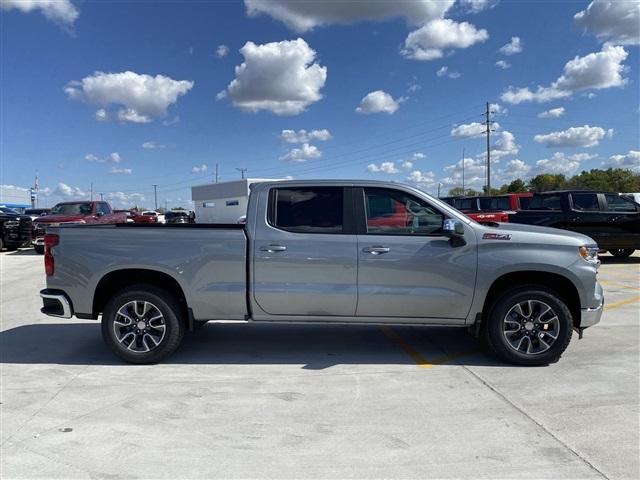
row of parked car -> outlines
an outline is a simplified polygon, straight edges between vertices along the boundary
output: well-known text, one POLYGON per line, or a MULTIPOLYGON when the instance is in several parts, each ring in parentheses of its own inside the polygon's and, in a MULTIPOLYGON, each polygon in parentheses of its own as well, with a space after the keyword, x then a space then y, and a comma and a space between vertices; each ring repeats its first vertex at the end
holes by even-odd
POLYGON ((107 201, 75 201, 58 203, 52 209, 26 209, 23 215, 6 207, 0 206, 0 249, 14 250, 22 246, 31 244, 39 254, 44 252, 44 235, 47 226, 57 226, 61 224, 105 224, 128 223, 188 223, 193 222, 194 218, 193 212, 179 211, 172 211, 161 213, 155 211, 113 210, 107 201))
MULTIPOLYGON (((516 193, 492 196, 448 197, 443 200, 480 223, 489 224, 501 222, 510 222, 558 228, 585 234, 594 239, 602 250, 618 257, 627 257, 640 247, 640 194, 624 194, 605 192, 569 190, 538 193, 516 193)), ((4 207, 0 207, 0 248, 15 249, 30 242, 38 253, 44 253, 44 235, 47 226, 57 226, 62 224, 169 223, 195 223, 194 212, 170 211, 162 214, 155 211, 113 210, 106 201, 77 201, 59 203, 51 209, 29 209, 22 215, 4 207)))
POLYGON ((493 196, 461 197, 449 197, 441 199, 480 223, 509 222, 557 228, 578 232, 589 236, 595 240, 600 248, 618 257, 627 257, 640 247, 640 193, 618 193, 576 190, 561 190, 536 194, 528 193, 516 193, 493 196))

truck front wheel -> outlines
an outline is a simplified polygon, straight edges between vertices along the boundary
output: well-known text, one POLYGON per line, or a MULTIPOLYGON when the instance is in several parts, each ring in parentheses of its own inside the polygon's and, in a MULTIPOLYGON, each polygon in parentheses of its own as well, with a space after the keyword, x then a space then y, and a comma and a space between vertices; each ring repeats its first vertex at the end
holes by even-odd
POLYGON ((630 256, 634 253, 635 249, 611 249, 613 250, 609 250, 609 253, 615 257, 621 258, 625 258, 630 256))
POLYGON ((156 363, 168 356, 176 350, 184 334, 184 323, 179 303, 169 292, 151 285, 136 285, 121 290, 110 299, 104 309, 102 320, 102 333, 106 344, 117 356, 129 363, 142 364, 156 363))
POLYGON ((531 366, 542 365, 556 362, 565 350, 571 340, 573 323, 571 314, 565 302, 553 291, 539 285, 523 285, 509 290, 500 296, 490 309, 485 321, 485 337, 490 348, 503 360, 509 363, 531 366))

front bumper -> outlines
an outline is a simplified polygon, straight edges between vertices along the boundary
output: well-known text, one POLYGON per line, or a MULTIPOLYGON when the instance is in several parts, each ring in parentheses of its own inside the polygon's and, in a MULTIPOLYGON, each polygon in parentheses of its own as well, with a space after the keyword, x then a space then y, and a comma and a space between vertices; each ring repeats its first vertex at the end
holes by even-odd
POLYGON ((37 237, 31 240, 33 241, 31 242, 33 246, 44 246, 44 237, 37 237))
POLYGON ((603 290, 599 283, 596 282, 596 287, 595 287, 593 303, 596 307, 584 308, 581 311, 581 317, 580 328, 583 329, 599 323, 603 312, 604 302, 604 295, 603 290))
POLYGON ((73 314, 73 310, 72 305, 65 293, 60 290, 48 289, 40 290, 40 295, 43 302, 43 307, 41 308, 41 312, 47 315, 62 318, 71 318, 73 314))

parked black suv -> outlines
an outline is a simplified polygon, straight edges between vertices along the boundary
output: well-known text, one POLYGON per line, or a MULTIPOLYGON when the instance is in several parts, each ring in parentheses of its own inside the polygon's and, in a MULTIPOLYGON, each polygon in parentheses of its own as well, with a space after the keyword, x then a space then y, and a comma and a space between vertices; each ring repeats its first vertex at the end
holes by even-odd
POLYGON ((631 198, 617 193, 589 191, 565 190, 547 192, 536 194, 529 200, 527 208, 509 216, 509 222, 551 227, 574 231, 587 235, 594 239, 602 250, 607 250, 613 255, 619 257, 629 257, 636 249, 640 249, 640 205, 631 198))
POLYGON ((31 238, 32 222, 30 216, 26 215, 21 215, 9 208, 0 206, 0 250, 6 248, 9 250, 14 250, 26 243, 30 242, 31 238))

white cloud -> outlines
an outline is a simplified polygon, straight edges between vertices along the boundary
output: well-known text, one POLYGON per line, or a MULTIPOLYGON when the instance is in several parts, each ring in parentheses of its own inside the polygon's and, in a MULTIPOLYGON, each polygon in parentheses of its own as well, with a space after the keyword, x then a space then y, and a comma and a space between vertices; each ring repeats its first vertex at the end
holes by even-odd
POLYGON ((77 199, 84 199, 89 197, 89 193, 85 191, 78 187, 73 187, 61 182, 59 182, 53 192, 53 194, 66 199, 72 198, 77 199))
POLYGON ((322 141, 326 141, 332 138, 332 137, 328 129, 318 129, 309 131, 302 129, 298 131, 287 129, 281 131, 280 138, 281 140, 287 143, 307 143, 314 140, 322 141))
POLYGON ((454 71, 449 71, 449 70, 448 66, 442 66, 436 73, 437 77, 441 77, 445 76, 452 79, 456 79, 460 77, 462 75, 458 72, 454 71))
POLYGON ((534 92, 527 87, 521 88, 510 87, 500 96, 503 101, 514 104, 528 101, 545 102, 570 96, 575 92, 590 89, 600 89, 616 87, 621 87, 627 83, 627 79, 622 76, 626 68, 622 63, 627 57, 628 53, 623 47, 605 44, 600 52, 591 53, 583 57, 578 56, 566 63, 562 75, 548 87, 538 86, 534 92))
POLYGON ((497 115, 506 115, 508 112, 508 110, 500 104, 496 103, 492 103, 488 106, 492 114, 497 115))
POLYGON ((120 163, 122 159, 118 152, 114 152, 105 157, 99 157, 91 153, 88 154, 84 157, 86 161, 98 163, 120 163))
POLYGON ((207 165, 205 164, 203 164, 199 166, 193 166, 191 170, 191 173, 203 173, 207 171, 208 169, 207 165))
POLYGON ((420 28, 409 33, 405 41, 401 54, 407 58, 427 61, 442 58, 448 50, 467 48, 477 43, 486 41, 489 36, 486 30, 482 29, 478 30, 475 26, 467 22, 458 23, 450 19, 437 19, 429 22, 420 28))
POLYGON ((83 101, 103 107, 99 111, 110 105, 119 105, 123 107, 118 112, 118 120, 143 124, 154 119, 166 116, 168 107, 176 103, 179 97, 187 93, 193 86, 195 82, 183 80, 178 81, 162 75, 151 76, 128 71, 120 73, 105 73, 99 71, 79 81, 70 81, 64 89, 70 99, 83 101))
POLYGON ((515 155, 519 153, 519 145, 516 143, 514 135, 510 132, 505 130, 497 134, 497 138, 491 150, 491 158, 498 159, 504 156, 515 155))
MULTIPOLYGON (((469 124, 462 124, 454 127, 450 132, 451 136, 458 138, 476 138, 484 136, 486 133, 486 124, 477 122, 473 122, 469 124)), ((495 123, 493 124, 494 129, 498 129, 500 128, 499 124, 495 123)))
POLYGON ((114 174, 124 174, 129 175, 133 173, 133 170, 130 168, 120 168, 112 167, 109 173, 114 174))
POLYGON ((468 13, 478 13, 484 10, 489 9, 494 7, 498 4, 498 0, 460 0, 459 2, 464 8, 465 6, 468 13))
POLYGON ((133 204, 138 204, 145 201, 145 196, 140 193, 126 193, 118 191, 114 192, 109 192, 104 195, 104 199, 110 202, 113 206, 120 207, 129 207, 133 204))
POLYGON ((26 13, 38 10, 48 19, 60 25, 68 27, 72 26, 79 15, 79 11, 70 0, 2 0, 0 3, 0 9, 5 10, 9 10, 16 9, 22 12, 26 13))
POLYGON ((432 171, 424 172, 417 170, 413 170, 406 179, 409 182, 422 186, 427 187, 435 183, 435 175, 432 171))
POLYGON ((547 110, 542 112, 537 115, 538 118, 558 118, 564 115, 565 113, 565 108, 563 107, 557 107, 559 108, 555 108, 547 110))
POLYGON ((527 176, 531 170, 531 166, 528 165, 523 161, 519 159, 514 159, 507 162, 504 169, 498 169, 498 177, 501 182, 513 181, 517 178, 523 178, 527 176))
POLYGON ((504 60, 499 60, 495 62, 495 64, 496 66, 502 69, 507 69, 511 67, 511 64, 510 64, 504 60))
POLYGON ((598 145, 600 140, 606 137, 611 138, 613 134, 613 129, 605 130, 600 127, 592 127, 588 125, 577 127, 571 127, 563 131, 557 131, 546 134, 539 134, 534 136, 534 141, 545 144, 547 148, 556 147, 593 147, 598 145))
POLYGON ((279 115, 296 115, 304 111, 309 105, 318 101, 322 98, 320 90, 324 85, 327 77, 327 68, 321 66, 315 61, 316 53, 303 39, 275 42, 260 45, 248 41, 240 50, 245 59, 243 63, 235 68, 236 77, 227 86, 226 93, 235 106, 247 111, 253 112, 267 110, 279 115))
POLYGON ((166 146, 157 142, 153 141, 147 141, 142 144, 142 148, 145 149, 162 149, 166 147, 166 146))
POLYGON ((394 162, 390 161, 388 162, 383 162, 379 165, 374 164, 370 164, 367 166, 367 170, 372 173, 398 174, 401 171, 396 167, 394 162))
POLYGON ((502 46, 498 51, 503 54, 508 56, 516 54, 521 53, 523 49, 521 39, 516 36, 511 38, 510 42, 502 46))
POLYGON ((164 126, 168 126, 176 124, 180 122, 180 117, 176 115, 176 116, 173 117, 162 121, 162 125, 164 126))
POLYGON ((363 21, 380 21, 392 18, 404 18, 409 25, 419 25, 433 19, 442 17, 453 4, 454 0, 381 1, 365 2, 343 1, 302 1, 280 0, 245 0, 247 14, 252 17, 266 14, 277 20, 281 21, 291 29, 297 32, 305 32, 319 26, 352 24, 363 21))
POLYGON ((584 153, 574 154, 568 156, 561 152, 555 152, 552 157, 539 160, 536 163, 536 173, 572 174, 576 172, 582 162, 596 157, 598 155, 592 155, 584 153))
POLYGON ((222 58, 226 56, 229 52, 229 47, 223 44, 217 46, 216 51, 216 55, 218 58, 222 58))
POLYGON ((628 154, 624 154, 612 155, 606 162, 602 162, 604 166, 614 168, 623 168, 633 170, 640 173, 640 151, 629 150, 628 154))
POLYGON ((574 19, 577 25, 583 28, 585 32, 593 34, 601 41, 610 41, 620 45, 640 45, 640 1, 623 1, 593 0, 586 9, 575 14, 574 19))
POLYGON ((294 148, 290 150, 284 155, 279 158, 283 161, 296 162, 305 162, 312 159, 316 159, 321 157, 321 151, 315 146, 307 143, 303 143, 300 148, 294 148))
POLYGON ((397 111, 402 100, 401 98, 396 100, 389 94, 381 90, 377 90, 369 93, 361 100, 360 104, 355 111, 360 114, 385 113, 392 114, 397 111))
POLYGON ((104 122, 109 120, 109 116, 107 112, 104 108, 100 108, 95 112, 94 116, 96 120, 100 122, 104 122))
POLYGON ((403 160, 401 164, 401 168, 406 171, 407 171, 411 170, 414 166, 414 162, 410 160, 403 160))

